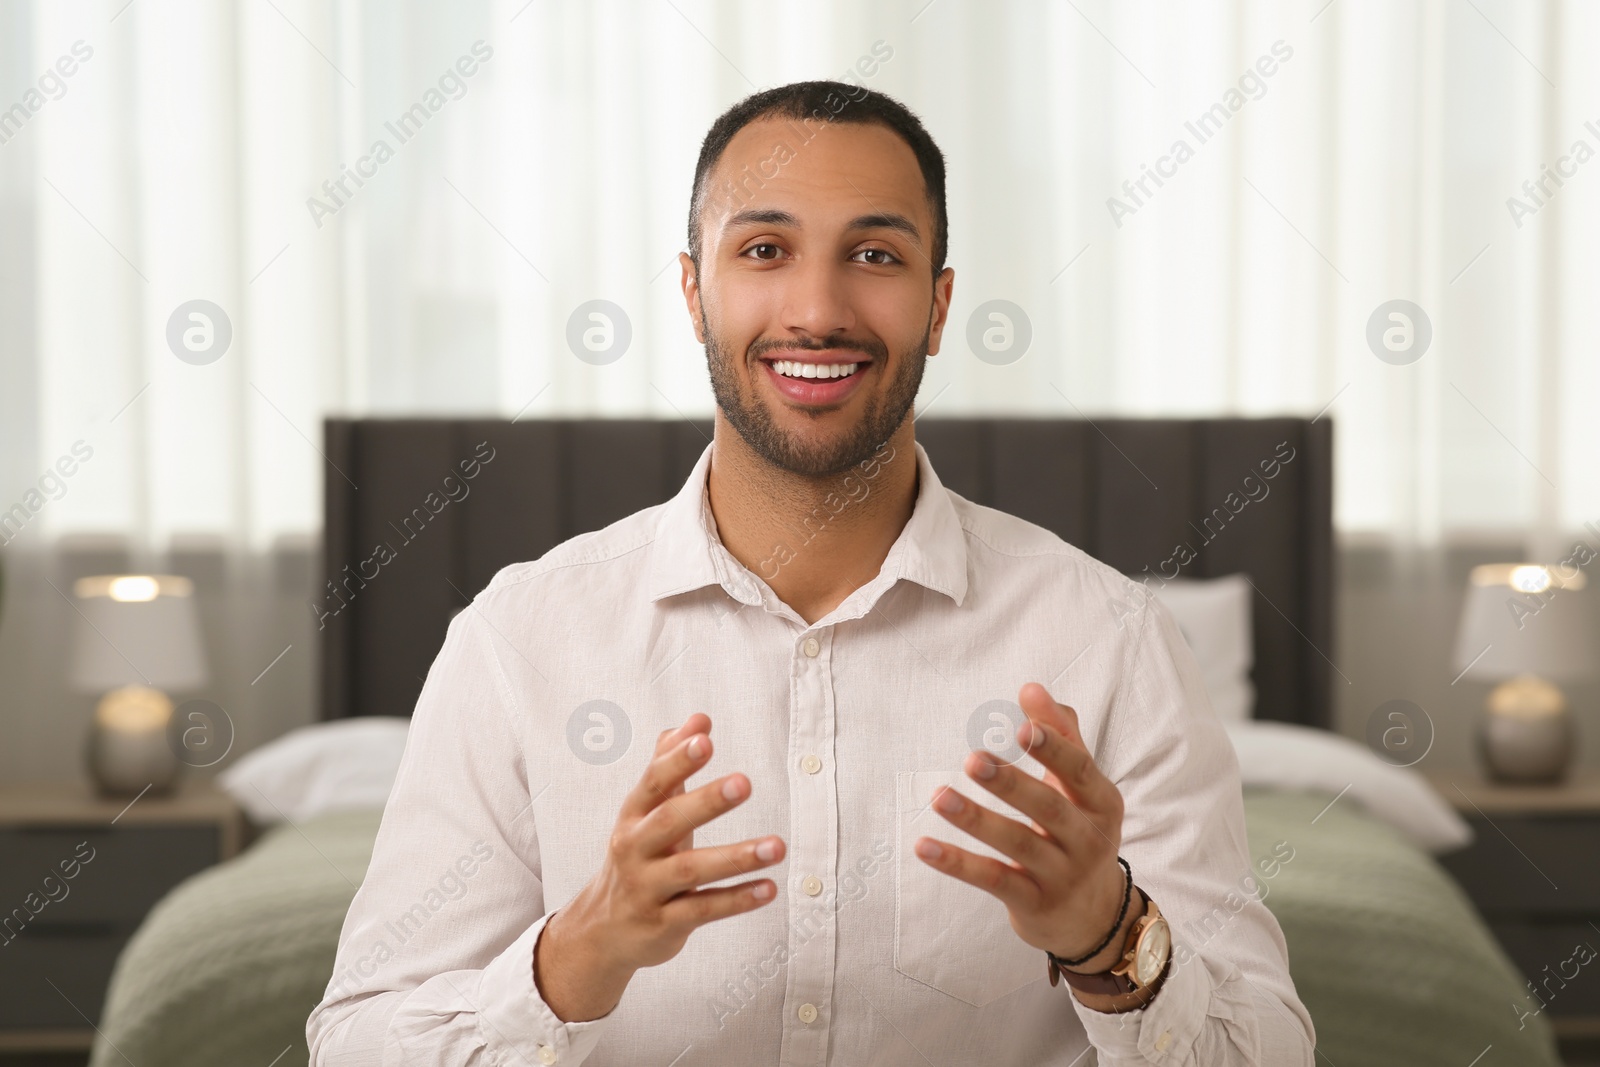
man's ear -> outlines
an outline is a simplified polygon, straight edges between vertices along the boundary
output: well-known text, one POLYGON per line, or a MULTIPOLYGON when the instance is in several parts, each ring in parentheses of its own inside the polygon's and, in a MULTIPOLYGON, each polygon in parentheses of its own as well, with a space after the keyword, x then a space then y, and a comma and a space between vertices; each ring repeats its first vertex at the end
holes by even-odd
POLYGON ((954 269, 946 266, 935 281, 934 286, 932 316, 929 329, 928 356, 937 355, 940 349, 942 335, 947 319, 953 291, 954 269))
POLYGON ((686 252, 680 252, 679 259, 682 272, 681 284, 692 325, 698 342, 704 345, 707 340, 702 329, 703 315, 698 277, 693 260, 686 252))

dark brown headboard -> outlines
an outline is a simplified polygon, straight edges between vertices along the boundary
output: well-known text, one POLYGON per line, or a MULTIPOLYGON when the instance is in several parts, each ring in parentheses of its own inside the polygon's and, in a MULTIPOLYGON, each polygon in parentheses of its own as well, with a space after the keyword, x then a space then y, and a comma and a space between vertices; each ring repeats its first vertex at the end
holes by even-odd
MULTIPOLYGON (((666 499, 678 490, 711 436, 710 421, 394 419, 329 419, 325 425, 327 459, 324 561, 326 585, 313 596, 321 637, 321 717, 410 713, 451 618, 505 564, 536 558, 564 540, 666 499)), ((1257 588, 1253 609, 1257 716, 1329 728, 1332 714, 1331 662, 1333 651, 1332 426, 1327 419, 928 419, 918 420, 916 433, 945 484, 967 498, 1035 522, 1126 573, 1213 577, 1243 571, 1257 588), (1194 553, 1180 569, 1179 545, 1194 553)))

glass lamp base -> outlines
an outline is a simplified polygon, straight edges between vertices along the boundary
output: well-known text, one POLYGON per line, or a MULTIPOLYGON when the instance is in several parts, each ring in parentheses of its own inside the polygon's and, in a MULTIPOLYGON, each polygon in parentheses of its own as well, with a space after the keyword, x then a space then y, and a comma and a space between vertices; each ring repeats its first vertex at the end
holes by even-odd
POLYGON ((1489 695, 1479 737, 1479 752, 1490 779, 1510 784, 1555 784, 1564 778, 1575 754, 1576 728, 1561 691, 1550 683, 1531 676, 1522 676, 1497 686, 1489 695))
POLYGON ((86 769, 98 792, 104 796, 134 796, 146 791, 160 795, 171 791, 183 766, 169 743, 168 729, 173 713, 172 701, 162 692, 143 686, 127 686, 107 693, 98 704, 86 744, 86 769))

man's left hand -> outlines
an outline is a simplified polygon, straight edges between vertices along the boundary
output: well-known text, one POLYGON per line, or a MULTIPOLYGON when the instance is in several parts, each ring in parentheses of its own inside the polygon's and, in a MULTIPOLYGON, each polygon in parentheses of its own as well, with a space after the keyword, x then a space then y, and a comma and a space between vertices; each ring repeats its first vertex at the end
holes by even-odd
MULTIPOLYGON (((923 836, 916 841, 914 850, 930 866, 996 896, 1007 907, 1012 928, 1028 944, 1073 960, 1094 949, 1107 935, 1124 900, 1125 874, 1118 863, 1124 804, 1116 786, 1098 770, 1082 739, 1075 710, 1055 701, 1041 684, 1028 682, 1019 692, 1019 702, 1029 720, 1018 729, 1017 742, 1047 769, 1042 780, 985 752, 971 752, 963 768, 975 782, 1033 820, 1030 826, 992 811, 943 786, 935 795, 933 808, 949 822, 1016 862, 1008 863, 923 836), (928 855, 930 844, 937 848, 937 856, 928 855)), ((1125 938, 1115 936, 1095 957, 1072 969, 1092 974, 1115 965, 1125 938)), ((1137 917, 1124 915, 1123 932, 1137 917)))

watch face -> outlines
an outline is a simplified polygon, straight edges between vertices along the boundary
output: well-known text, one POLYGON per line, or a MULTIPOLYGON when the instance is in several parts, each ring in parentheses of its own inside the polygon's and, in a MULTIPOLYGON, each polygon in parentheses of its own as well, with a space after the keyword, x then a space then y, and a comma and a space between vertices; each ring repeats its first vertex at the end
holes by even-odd
POLYGON ((1161 976, 1170 952, 1170 931, 1165 919, 1158 919, 1149 925, 1140 939, 1133 962, 1132 976, 1139 987, 1151 985, 1161 976))

